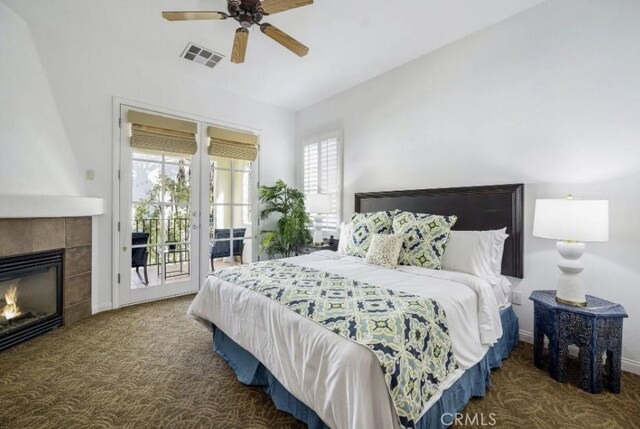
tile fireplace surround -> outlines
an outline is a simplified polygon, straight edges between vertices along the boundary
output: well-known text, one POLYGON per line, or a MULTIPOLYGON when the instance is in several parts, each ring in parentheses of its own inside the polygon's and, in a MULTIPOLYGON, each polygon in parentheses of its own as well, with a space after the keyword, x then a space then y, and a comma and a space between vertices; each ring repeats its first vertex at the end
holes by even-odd
POLYGON ((12 256, 57 249, 64 249, 63 312, 63 324, 69 324, 87 317, 91 315, 92 226, 92 217, 59 217, 57 218, 36 218, 0 219, 0 257, 12 256))

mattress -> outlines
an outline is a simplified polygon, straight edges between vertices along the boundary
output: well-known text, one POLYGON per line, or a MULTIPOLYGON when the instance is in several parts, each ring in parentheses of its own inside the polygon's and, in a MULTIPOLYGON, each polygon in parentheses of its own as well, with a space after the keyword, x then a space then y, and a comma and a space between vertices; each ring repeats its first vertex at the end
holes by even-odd
MULTIPOLYGON (((336 335, 315 323, 260 294, 210 276, 188 310, 190 314, 209 328, 213 325, 217 326, 231 339, 258 359, 289 392, 310 408, 329 426, 333 428, 374 427, 400 427, 386 387, 378 361, 367 348, 336 335)), ((342 256, 334 252, 317 252, 313 254, 287 259, 289 263, 328 272, 370 284, 434 299, 443 307, 446 312, 453 349, 459 368, 442 383, 440 393, 450 387, 470 368, 477 364, 502 335, 499 307, 491 285, 475 276, 414 267, 402 267, 390 269, 365 264, 361 258, 342 256)), ((424 412, 440 398, 438 393, 432 397, 424 412)))

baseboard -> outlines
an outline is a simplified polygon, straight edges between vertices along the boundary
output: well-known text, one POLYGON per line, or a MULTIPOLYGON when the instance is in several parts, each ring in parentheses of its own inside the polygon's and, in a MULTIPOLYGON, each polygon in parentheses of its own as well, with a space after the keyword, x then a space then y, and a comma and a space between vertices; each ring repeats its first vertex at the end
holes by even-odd
POLYGON ((121 305, 121 308, 141 304, 159 301, 162 301, 168 299, 191 295, 195 295, 196 291, 191 291, 187 292, 184 292, 176 294, 165 296, 157 298, 153 298, 145 300, 142 300, 125 304, 121 305))
POLYGON ((622 369, 625 371, 639 375, 640 375, 640 362, 629 359, 623 357, 622 360, 622 369))
POLYGON ((519 337, 520 341, 527 342, 525 343, 533 344, 533 333, 528 331, 520 330, 519 333, 519 337))
MULTIPOLYGON (((629 359, 622 357, 622 370, 639 375, 640 375, 640 362, 629 359)), ((533 333, 525 330, 519 330, 519 339, 524 342, 531 344, 533 344, 533 333)), ((575 346, 570 346, 569 351, 570 355, 574 356, 578 356, 578 350, 575 346)), ((545 339, 545 345, 547 344, 546 337, 545 339)))
POLYGON ((94 308, 93 314, 99 313, 101 312, 108 311, 113 309, 113 306, 111 302, 107 302, 109 303, 104 303, 100 304, 97 308, 94 308))

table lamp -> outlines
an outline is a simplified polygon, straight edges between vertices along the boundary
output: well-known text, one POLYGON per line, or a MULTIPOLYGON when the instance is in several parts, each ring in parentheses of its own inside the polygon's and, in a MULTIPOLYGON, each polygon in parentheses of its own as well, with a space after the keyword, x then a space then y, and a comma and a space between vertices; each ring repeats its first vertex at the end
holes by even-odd
POLYGON ((533 233, 536 237, 558 240, 556 247, 561 257, 558 266, 562 272, 559 278, 556 295, 556 301, 569 305, 580 306, 586 306, 586 298, 584 285, 581 275, 584 267, 580 259, 585 250, 585 242, 604 242, 609 240, 609 205, 607 200, 597 200, 575 199, 570 196, 565 199, 536 199, 533 233))
POLYGON ((308 194, 306 197, 306 209, 309 214, 314 216, 314 227, 315 229, 313 237, 313 243, 317 245, 321 245, 324 239, 322 231, 322 214, 331 212, 331 196, 327 194, 308 194))

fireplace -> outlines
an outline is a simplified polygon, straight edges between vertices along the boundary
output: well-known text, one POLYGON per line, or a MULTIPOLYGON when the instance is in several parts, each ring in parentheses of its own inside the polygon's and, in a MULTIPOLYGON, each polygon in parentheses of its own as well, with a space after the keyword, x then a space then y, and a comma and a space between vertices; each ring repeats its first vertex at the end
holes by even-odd
POLYGON ((10 257, 0 258, 0 351, 1 351, 62 325, 63 307, 62 293, 63 281, 63 250, 57 250, 10 257))

